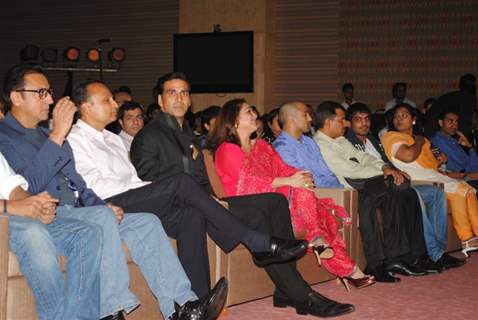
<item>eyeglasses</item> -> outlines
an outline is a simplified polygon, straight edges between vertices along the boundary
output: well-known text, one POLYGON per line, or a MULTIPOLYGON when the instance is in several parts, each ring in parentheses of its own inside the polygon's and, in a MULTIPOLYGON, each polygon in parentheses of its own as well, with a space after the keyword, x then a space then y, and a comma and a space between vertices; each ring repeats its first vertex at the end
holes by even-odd
POLYGON ((33 92, 38 94, 40 99, 41 100, 42 100, 46 99, 48 95, 52 96, 53 98, 53 90, 52 88, 46 89, 48 88, 41 88, 39 89, 19 89, 14 91, 19 92, 33 92))

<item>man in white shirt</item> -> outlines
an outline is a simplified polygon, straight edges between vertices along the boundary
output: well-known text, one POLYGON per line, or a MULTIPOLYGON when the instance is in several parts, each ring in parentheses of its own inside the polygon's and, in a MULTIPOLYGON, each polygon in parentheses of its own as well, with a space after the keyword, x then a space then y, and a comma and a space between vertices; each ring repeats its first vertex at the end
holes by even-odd
POLYGON ((392 93, 393 99, 387 102, 385 106, 385 111, 387 111, 395 107, 397 104, 402 103, 406 103, 410 105, 415 108, 417 108, 416 104, 412 101, 407 98, 406 97, 407 91, 407 87, 406 83, 400 82, 398 82, 393 85, 392 89, 392 93))
POLYGON ((118 120, 120 125, 122 129, 119 134, 129 154, 131 144, 135 136, 144 126, 144 111, 142 105, 133 101, 123 103, 119 109, 118 114, 118 120))
POLYGON ((419 201, 415 192, 405 187, 404 176, 397 170, 378 159, 358 150, 343 136, 345 132, 345 111, 339 103, 331 101, 327 101, 320 104, 315 111, 316 126, 318 130, 314 137, 328 166, 344 185, 353 187, 359 191, 359 208, 360 228, 367 265, 365 272, 375 275, 377 281, 390 282, 397 281, 390 274, 412 275, 416 276, 428 274, 417 262, 426 251, 423 233, 423 226, 419 201), (377 212, 381 212, 381 225, 377 221, 377 212))
POLYGON ((99 306, 99 272, 102 244, 102 236, 101 229, 97 226, 76 220, 55 216, 57 199, 53 198, 46 191, 32 197, 27 193, 28 183, 23 177, 14 173, 0 152, 0 200, 0 211, 8 215, 9 225, 9 242, 10 250, 16 254, 21 270, 35 297, 37 313, 40 319, 56 320, 69 319, 98 319, 100 315, 99 306), (68 261, 65 279, 57 261, 60 254, 65 255, 68 261))
POLYGON ((257 232, 247 227, 225 209, 219 202, 214 200, 190 175, 181 173, 172 175, 151 183, 139 179, 133 166, 129 161, 127 151, 119 137, 105 130, 106 125, 115 120, 118 106, 113 99, 110 91, 106 85, 98 81, 83 82, 74 88, 72 98, 80 111, 80 120, 73 126, 68 138, 74 152, 76 169, 82 176, 86 182, 102 199, 120 206, 127 212, 147 211, 156 214, 162 221, 165 229, 169 236, 176 238, 178 246, 178 254, 183 266, 191 281, 193 289, 200 297, 208 293, 210 285, 206 238, 206 231, 223 250, 229 251, 240 242, 244 243, 253 254, 256 264, 264 266, 275 262, 291 260, 305 253, 307 245, 301 241, 272 238, 268 235, 257 232))

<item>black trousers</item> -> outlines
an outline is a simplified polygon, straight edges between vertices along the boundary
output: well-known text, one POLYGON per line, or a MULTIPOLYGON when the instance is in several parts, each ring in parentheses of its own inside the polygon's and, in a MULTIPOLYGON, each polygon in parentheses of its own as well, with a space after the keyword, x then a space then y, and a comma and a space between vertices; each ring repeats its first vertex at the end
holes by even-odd
MULTIPOLYGON (((286 239, 295 239, 292 227, 288 201, 282 194, 273 193, 251 195, 224 198, 229 204, 230 212, 245 224, 252 229, 278 237, 286 239)), ((312 290, 309 285, 305 282, 296 268, 296 261, 278 264, 275 264, 265 267, 265 270, 275 285, 276 290, 294 300, 302 301, 307 299, 307 296, 312 290)))
MULTIPOLYGON (((279 237, 294 239, 287 200, 281 194, 267 194, 224 198, 229 203, 230 211, 226 210, 211 197, 191 176, 184 174, 178 174, 153 183, 149 185, 128 191, 105 200, 121 207, 128 213, 141 212, 151 212, 159 217, 168 236, 177 239, 178 256, 191 282, 193 291, 200 297, 206 296, 210 289, 210 274, 208 257, 206 232, 226 252, 234 248, 249 228, 279 237)), ((295 268, 295 262, 281 264, 277 264, 266 267, 266 271, 280 291, 292 298, 305 300, 311 289, 295 268)))
POLYGON ((191 282, 193 291, 200 297, 207 295, 210 289, 210 274, 208 257, 206 231, 210 236, 225 252, 232 250, 241 240, 248 229, 243 223, 213 199, 191 176, 184 174, 177 174, 145 186, 127 191, 104 200, 123 208, 126 213, 145 212, 152 213, 159 217, 168 236, 177 240, 178 256, 191 282))
POLYGON ((359 191, 359 227, 363 243, 364 253, 369 267, 374 267, 383 262, 396 262, 400 260, 409 264, 426 253, 420 204, 416 192, 410 188, 408 182, 404 182, 401 186, 396 186, 391 178, 386 180, 382 175, 367 179, 347 179, 350 185, 359 191))

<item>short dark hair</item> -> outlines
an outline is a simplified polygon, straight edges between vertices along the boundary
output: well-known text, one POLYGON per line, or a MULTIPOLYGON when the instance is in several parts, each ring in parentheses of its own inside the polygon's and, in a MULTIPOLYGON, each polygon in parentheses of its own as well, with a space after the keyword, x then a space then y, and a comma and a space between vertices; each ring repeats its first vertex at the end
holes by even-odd
POLYGON ((477 79, 473 74, 467 73, 469 74, 465 74, 460 77, 459 85, 460 91, 462 91, 470 93, 474 95, 476 95, 476 87, 475 83, 477 79))
POLYGON ((354 90, 354 86, 350 83, 344 83, 342 87, 342 92, 344 92, 349 89, 354 90))
POLYGON ((91 84, 99 83, 100 84, 106 85, 103 81, 97 80, 86 80, 88 81, 81 82, 75 85, 72 90, 70 98, 77 107, 80 108, 81 104, 87 101, 88 100, 87 89, 91 84))
POLYGON ((443 112, 439 114, 438 119, 439 120, 444 120, 445 117, 449 114, 453 114, 459 117, 459 113, 455 110, 451 108, 448 108, 443 111, 443 112))
POLYGON ((200 116, 201 116, 201 121, 202 133, 204 134, 208 132, 207 127, 206 129, 205 124, 210 125, 210 121, 214 118, 217 117, 221 109, 221 107, 216 105, 212 105, 207 108, 203 110, 200 116))
POLYGON ((333 119, 336 115, 336 110, 338 109, 342 109, 345 113, 345 109, 337 102, 333 101, 324 101, 315 109, 314 120, 314 124, 317 129, 319 129, 323 128, 327 119, 333 119))
POLYGON ((18 64, 9 69, 4 78, 2 93, 5 104, 6 110, 9 110, 11 106, 11 101, 10 96, 11 92, 23 88, 25 84, 24 80, 26 75, 31 74, 40 74, 44 75, 43 69, 39 65, 31 63, 21 63, 23 64, 18 64))
POLYGON ((369 115, 373 114, 372 113, 370 109, 366 104, 359 102, 358 102, 349 106, 349 107, 346 111, 346 120, 351 121, 354 116, 358 113, 365 113, 369 115))
POLYGON ((115 89, 114 88, 113 94, 120 93, 120 92, 127 93, 130 95, 132 94, 132 90, 127 86, 124 85, 119 87, 115 89))
POLYGON ((263 116, 264 120, 270 125, 272 125, 273 119, 277 116, 278 116, 280 108, 275 108, 263 116))
POLYGON ((127 111, 138 109, 140 109, 143 115, 144 115, 144 109, 142 105, 137 102, 133 101, 127 101, 122 104, 118 110, 118 119, 123 119, 124 115, 126 112, 127 111))
POLYGON ((163 93, 164 85, 165 82, 177 79, 182 80, 188 83, 189 86, 189 81, 184 73, 178 72, 171 72, 173 73, 168 73, 162 76, 158 79, 157 84, 155 88, 157 93, 157 95, 161 95, 163 93))

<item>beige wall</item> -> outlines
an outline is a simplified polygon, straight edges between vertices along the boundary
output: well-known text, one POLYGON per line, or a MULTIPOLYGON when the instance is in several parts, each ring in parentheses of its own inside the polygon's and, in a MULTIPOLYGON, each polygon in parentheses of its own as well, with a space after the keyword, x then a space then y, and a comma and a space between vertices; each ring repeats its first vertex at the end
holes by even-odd
POLYGON ((192 96, 193 104, 193 110, 198 111, 212 104, 222 105, 224 102, 237 97, 243 97, 250 103, 257 106, 260 111, 263 111, 266 103, 266 97, 268 94, 266 84, 266 71, 270 62, 267 58, 270 47, 268 44, 270 32, 270 25, 271 15, 270 4, 271 0, 179 0, 179 33, 189 33, 212 32, 213 28, 213 24, 220 24, 223 31, 254 31, 254 93, 246 93, 208 94, 195 94, 192 96))

